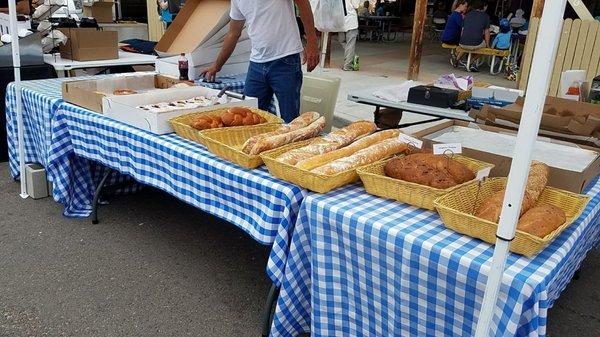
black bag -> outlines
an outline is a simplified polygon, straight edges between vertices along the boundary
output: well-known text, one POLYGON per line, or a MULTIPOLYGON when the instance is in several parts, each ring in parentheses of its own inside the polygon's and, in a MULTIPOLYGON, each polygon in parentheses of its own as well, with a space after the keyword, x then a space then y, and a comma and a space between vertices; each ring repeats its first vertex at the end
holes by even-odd
POLYGON ((408 97, 408 103, 412 103, 442 108, 450 108, 457 105, 458 97, 458 90, 445 89, 432 86, 423 86, 410 87, 408 97))

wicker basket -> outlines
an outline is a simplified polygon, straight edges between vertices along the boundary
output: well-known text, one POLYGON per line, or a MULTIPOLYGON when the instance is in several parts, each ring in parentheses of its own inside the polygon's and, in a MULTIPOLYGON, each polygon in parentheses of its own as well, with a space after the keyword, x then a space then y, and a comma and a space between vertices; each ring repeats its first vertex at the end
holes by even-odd
MULTIPOLYGON (((392 199, 425 209, 435 210, 434 203, 435 199, 453 190, 472 182, 469 182, 446 189, 438 189, 415 183, 404 181, 386 176, 384 172, 384 167, 389 160, 376 163, 357 170, 367 192, 380 197, 392 199)), ((462 156, 455 156, 453 159, 463 164, 472 171, 476 173, 483 169, 492 169, 494 165, 472 159, 462 156)))
POLYGON ((278 124, 262 124, 260 125, 235 127, 231 128, 221 128, 204 130, 200 135, 202 142, 207 148, 211 152, 220 157, 243 167, 253 169, 263 164, 262 158, 258 155, 249 155, 241 151, 242 146, 250 137, 275 130, 281 126, 278 124))
POLYGON ((261 156, 269 171, 272 175, 280 179, 287 181, 304 188, 319 193, 325 193, 342 186, 358 181, 359 179, 356 169, 352 169, 333 175, 316 174, 308 170, 300 169, 295 166, 275 160, 282 154, 289 151, 309 144, 311 140, 290 144, 280 148, 263 153, 261 156))
MULTIPOLYGON (((494 193, 505 188, 507 178, 492 178, 481 182, 471 184, 455 190, 439 198, 435 202, 436 207, 446 227, 467 235, 480 239, 489 243, 495 243, 498 224, 473 216, 474 212, 485 199, 494 193)), ((587 204, 589 197, 553 188, 546 187, 536 204, 549 204, 559 207, 565 212, 566 222, 544 238, 539 237, 517 230, 515 238, 511 243, 510 251, 531 257, 539 252, 546 246, 581 215, 587 204)))
MULTIPOLYGON (((197 130, 191 126, 192 122, 197 118, 203 116, 221 116, 230 109, 228 108, 220 108, 218 109, 192 113, 179 116, 172 119, 169 122, 176 134, 184 138, 206 145, 203 141, 203 138, 199 135, 208 130, 197 130)), ((267 122, 262 124, 271 124, 269 123, 279 124, 283 123, 283 120, 277 116, 268 112, 254 108, 248 108, 253 112, 265 118, 267 122)))

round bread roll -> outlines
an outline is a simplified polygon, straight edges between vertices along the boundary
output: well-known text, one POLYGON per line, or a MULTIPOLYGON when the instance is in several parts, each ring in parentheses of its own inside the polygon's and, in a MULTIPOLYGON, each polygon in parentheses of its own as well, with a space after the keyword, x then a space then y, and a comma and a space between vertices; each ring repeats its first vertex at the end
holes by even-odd
POLYGON ((243 118, 241 114, 235 114, 234 117, 233 122, 229 125, 234 126, 239 126, 243 125, 243 118))
POLYGON ((212 126, 212 120, 208 118, 204 117, 200 117, 193 122, 191 126, 196 129, 198 130, 202 130, 211 128, 212 126))
POLYGON ((247 115, 247 116, 243 118, 243 125, 253 125, 255 124, 252 115, 247 115))
POLYGON ((124 95, 137 94, 138 92, 134 90, 130 89, 117 89, 113 91, 114 96, 115 95, 124 95))
POLYGON ((231 126, 234 120, 235 114, 229 112, 225 112, 221 117, 222 123, 226 126, 231 126))
POLYGON ((239 114, 245 117, 248 114, 253 112, 249 109, 244 107, 232 107, 227 111, 233 114, 239 114))

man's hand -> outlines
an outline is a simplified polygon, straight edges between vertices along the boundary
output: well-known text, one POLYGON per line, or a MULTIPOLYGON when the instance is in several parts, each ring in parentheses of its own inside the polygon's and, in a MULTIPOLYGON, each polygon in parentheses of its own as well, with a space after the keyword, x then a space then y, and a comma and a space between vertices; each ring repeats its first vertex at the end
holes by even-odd
POLYGON ((316 41, 311 41, 309 40, 306 45, 304 50, 303 57, 303 64, 306 64, 308 73, 314 70, 319 63, 320 59, 319 50, 316 41))
POLYGON ((294 0, 298 8, 301 19, 305 30, 305 34, 307 41, 304 52, 303 64, 306 64, 309 72, 313 70, 319 63, 319 58, 320 58, 313 16, 309 0, 294 0))
POLYGON ((214 82, 216 77, 216 74, 220 71, 220 67, 217 66, 219 65, 213 64, 210 67, 203 69, 200 75, 202 77, 204 77, 207 82, 214 82))

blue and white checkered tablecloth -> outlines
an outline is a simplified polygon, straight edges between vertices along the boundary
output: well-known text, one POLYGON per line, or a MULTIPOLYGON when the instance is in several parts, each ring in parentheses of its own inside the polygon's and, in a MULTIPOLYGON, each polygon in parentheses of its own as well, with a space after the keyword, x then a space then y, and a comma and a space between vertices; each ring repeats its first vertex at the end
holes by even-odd
MULTIPOLYGON (((79 209, 90 208, 95 183, 86 160, 94 161, 131 177, 140 182, 163 190, 183 201, 228 221, 244 230, 260 243, 287 247, 288 233, 294 222, 305 191, 291 184, 280 181, 270 176, 264 167, 256 170, 247 170, 216 157, 199 144, 182 138, 174 134, 158 135, 133 127, 68 103, 63 103, 56 112, 53 122, 47 171, 53 172, 55 190, 59 191, 57 199, 65 205, 76 204, 79 209)), ((272 257, 277 260, 282 258, 272 257)))
MULTIPOLYGON (((47 162, 47 150, 49 145, 51 120, 58 107, 62 101, 61 84, 64 79, 50 79, 48 80, 23 81, 21 85, 22 101, 23 109, 25 156, 26 162, 36 162, 46 166, 47 162)), ((9 166, 11 175, 16 179, 19 174, 18 144, 16 110, 15 83, 10 83, 6 91, 6 116, 7 138, 9 154, 9 166)))
MULTIPOLYGON (((272 336, 294 336, 310 328, 312 336, 469 336, 473 334, 484 291, 493 250, 491 245, 445 228, 436 213, 368 195, 360 185, 354 185, 323 195, 309 194, 303 202, 290 244, 282 285, 272 329, 272 336)), ((569 282, 590 249, 600 242, 600 181, 598 177, 586 190, 592 198, 581 217, 538 255, 531 259, 515 254, 510 254, 493 322, 493 336, 545 336, 548 310, 569 282)))

